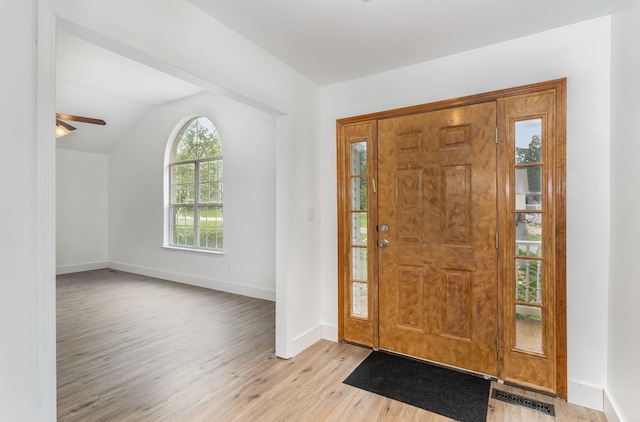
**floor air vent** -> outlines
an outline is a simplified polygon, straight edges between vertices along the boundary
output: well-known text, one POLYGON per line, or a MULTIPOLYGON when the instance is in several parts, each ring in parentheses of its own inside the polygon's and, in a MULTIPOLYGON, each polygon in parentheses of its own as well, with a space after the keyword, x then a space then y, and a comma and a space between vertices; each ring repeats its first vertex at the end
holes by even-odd
POLYGON ((492 398, 512 404, 521 406, 544 413, 544 414, 555 417, 555 412, 554 405, 536 400, 531 399, 518 395, 497 389, 493 389, 492 398))

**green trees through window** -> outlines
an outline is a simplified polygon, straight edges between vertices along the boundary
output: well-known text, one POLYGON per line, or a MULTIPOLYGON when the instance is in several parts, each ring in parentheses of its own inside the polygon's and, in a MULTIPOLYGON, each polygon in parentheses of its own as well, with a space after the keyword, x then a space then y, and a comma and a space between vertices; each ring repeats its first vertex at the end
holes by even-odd
POLYGON ((187 122, 179 132, 173 144, 169 167, 170 180, 169 191, 169 241, 171 246, 222 251, 224 243, 223 194, 223 161, 222 146, 219 134, 212 122, 205 117, 198 117, 187 122))

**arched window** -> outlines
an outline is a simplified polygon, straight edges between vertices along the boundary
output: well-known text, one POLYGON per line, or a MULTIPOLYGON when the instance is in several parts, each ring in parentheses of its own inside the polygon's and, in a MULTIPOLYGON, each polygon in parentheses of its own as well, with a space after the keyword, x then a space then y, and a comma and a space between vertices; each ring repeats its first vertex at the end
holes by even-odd
POLYGON ((217 130, 211 121, 205 117, 197 117, 187 122, 178 133, 172 145, 169 164, 169 219, 169 246, 184 248, 223 251, 223 222, 223 158, 221 141, 217 130))

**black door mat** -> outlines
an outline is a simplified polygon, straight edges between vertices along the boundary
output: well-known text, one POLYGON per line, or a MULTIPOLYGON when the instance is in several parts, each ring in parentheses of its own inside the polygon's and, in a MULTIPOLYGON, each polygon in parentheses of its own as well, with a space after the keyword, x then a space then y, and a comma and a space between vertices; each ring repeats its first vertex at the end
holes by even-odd
POLYGON ((374 351, 343 381, 346 384, 408 404, 463 422, 486 421, 490 387, 490 381, 483 378, 419 361, 382 352, 374 351))
POLYGON ((555 410, 554 405, 515 394, 494 388, 491 397, 498 400, 512 404, 521 406, 555 417, 555 410))

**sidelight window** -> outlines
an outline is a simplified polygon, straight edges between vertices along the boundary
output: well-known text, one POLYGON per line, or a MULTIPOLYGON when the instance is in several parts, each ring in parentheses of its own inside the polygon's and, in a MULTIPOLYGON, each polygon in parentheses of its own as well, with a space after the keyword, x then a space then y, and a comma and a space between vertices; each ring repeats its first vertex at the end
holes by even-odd
POLYGON ((351 315, 366 318, 368 314, 368 240, 367 183, 367 141, 359 141, 350 143, 350 170, 351 186, 350 193, 351 215, 351 282, 352 303, 351 315))
POLYGON ((543 180, 542 137, 542 118, 538 118, 515 122, 515 201, 513 205, 515 219, 515 275, 515 348, 539 353, 543 353, 543 311, 544 305, 543 252, 543 180))

